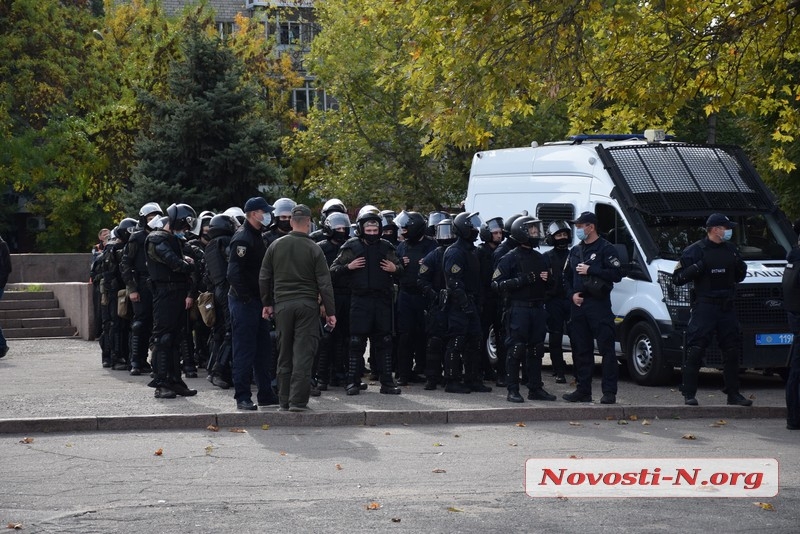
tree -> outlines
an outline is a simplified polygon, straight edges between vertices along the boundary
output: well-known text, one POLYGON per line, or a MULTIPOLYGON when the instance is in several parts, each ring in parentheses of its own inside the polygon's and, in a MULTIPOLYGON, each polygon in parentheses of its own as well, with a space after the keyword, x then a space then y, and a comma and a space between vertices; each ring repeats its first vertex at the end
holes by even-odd
POLYGON ((134 169, 131 190, 124 198, 127 209, 131 210, 152 199, 153 194, 163 194, 163 203, 186 202, 198 209, 224 209, 230 206, 241 206, 247 198, 258 194, 259 185, 275 182, 280 176, 280 169, 270 159, 279 147, 274 124, 262 120, 257 113, 257 95, 252 85, 243 85, 241 64, 234 55, 209 29, 213 29, 212 19, 206 14, 201 6, 184 20, 183 58, 173 64, 168 75, 169 92, 165 99, 150 92, 141 92, 140 100, 150 114, 151 119, 145 135, 136 145, 138 163, 134 169))

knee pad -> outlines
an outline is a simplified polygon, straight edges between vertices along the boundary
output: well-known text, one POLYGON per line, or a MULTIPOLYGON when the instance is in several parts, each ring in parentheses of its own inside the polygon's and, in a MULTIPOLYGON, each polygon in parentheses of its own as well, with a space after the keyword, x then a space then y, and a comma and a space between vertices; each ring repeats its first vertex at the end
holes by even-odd
POLYGON ((154 338, 153 343, 155 346, 162 347, 170 347, 174 341, 174 337, 172 333, 167 333, 157 338, 154 338))
POLYGON ((134 335, 138 335, 144 332, 143 331, 144 326, 143 322, 138 320, 134 320, 131 324, 131 331, 134 335))
POLYGON ((349 345, 351 350, 356 350, 362 352, 366 350, 367 339, 367 335, 350 335, 350 341, 349 345))

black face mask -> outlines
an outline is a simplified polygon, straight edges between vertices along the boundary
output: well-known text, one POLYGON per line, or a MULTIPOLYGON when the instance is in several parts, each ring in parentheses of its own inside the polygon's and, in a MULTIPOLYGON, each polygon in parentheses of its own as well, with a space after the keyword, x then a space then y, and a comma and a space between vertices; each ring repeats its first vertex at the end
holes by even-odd
POLYGON ((567 249, 570 241, 568 238, 562 238, 558 239, 554 239, 554 247, 561 250, 567 249))
POLYGON ((278 229, 284 232, 289 232, 291 231, 291 227, 290 220, 280 220, 280 219, 276 221, 276 225, 278 229))
POLYGON ((470 231, 470 241, 475 241, 479 235, 479 230, 475 228, 472 228, 470 231))
POLYGON ((381 236, 377 234, 366 234, 363 236, 366 243, 370 244, 374 244, 378 242, 381 238, 381 236))
POLYGON ((334 230, 331 236, 331 240, 340 241, 338 242, 343 242, 347 240, 350 233, 344 230, 334 230))

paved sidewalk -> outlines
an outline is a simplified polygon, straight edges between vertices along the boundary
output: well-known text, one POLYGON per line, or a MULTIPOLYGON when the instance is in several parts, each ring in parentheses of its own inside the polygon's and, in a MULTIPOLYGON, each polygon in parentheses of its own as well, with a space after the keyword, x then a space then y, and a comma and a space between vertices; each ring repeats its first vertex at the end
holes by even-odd
POLYGON ((545 372, 545 388, 560 399, 555 402, 527 401, 522 405, 507 403, 505 389, 494 388, 491 393, 447 394, 442 390, 425 391, 420 383, 404 388, 401 396, 381 395, 375 385, 356 397, 348 397, 341 388, 335 388, 310 401, 311 413, 278 412, 272 407, 248 412, 236 411, 232 390, 222 390, 211 385, 200 369, 199 378, 185 381, 200 392, 195 397, 171 399, 154 399, 148 376, 133 377, 126 372, 103 369, 100 364, 100 350, 97 343, 72 338, 11 340, 9 353, 0 363, 0 433, 65 432, 81 431, 204 428, 208 426, 235 427, 270 425, 309 426, 451 423, 491 423, 551 420, 573 421, 607 419, 701 418, 786 418, 783 383, 776 376, 766 377, 752 371, 742 377, 742 393, 754 399, 754 406, 746 408, 725 405, 726 397, 721 391, 721 375, 716 372, 704 373, 698 397, 699 407, 684 407, 682 396, 675 386, 651 388, 640 386, 621 378, 616 405, 600 405, 599 377, 595 381, 594 404, 571 404, 561 400, 561 395, 572 390, 572 386, 555 384, 545 372))

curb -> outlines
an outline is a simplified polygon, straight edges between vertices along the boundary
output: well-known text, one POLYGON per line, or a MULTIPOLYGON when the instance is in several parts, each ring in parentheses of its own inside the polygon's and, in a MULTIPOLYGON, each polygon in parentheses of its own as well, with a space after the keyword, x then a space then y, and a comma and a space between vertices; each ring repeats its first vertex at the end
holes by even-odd
POLYGON ((181 414, 0 419, 0 434, 26 433, 83 432, 139 430, 175 430, 204 429, 211 425, 219 427, 252 427, 265 425, 304 427, 451 424, 491 424, 528 421, 560 421, 724 418, 729 419, 773 419, 786 417, 786 407, 762 406, 747 407, 729 406, 627 406, 587 405, 563 407, 523 407, 409 411, 372 410, 351 412, 321 411, 298 413, 270 411, 193 414, 181 414))

